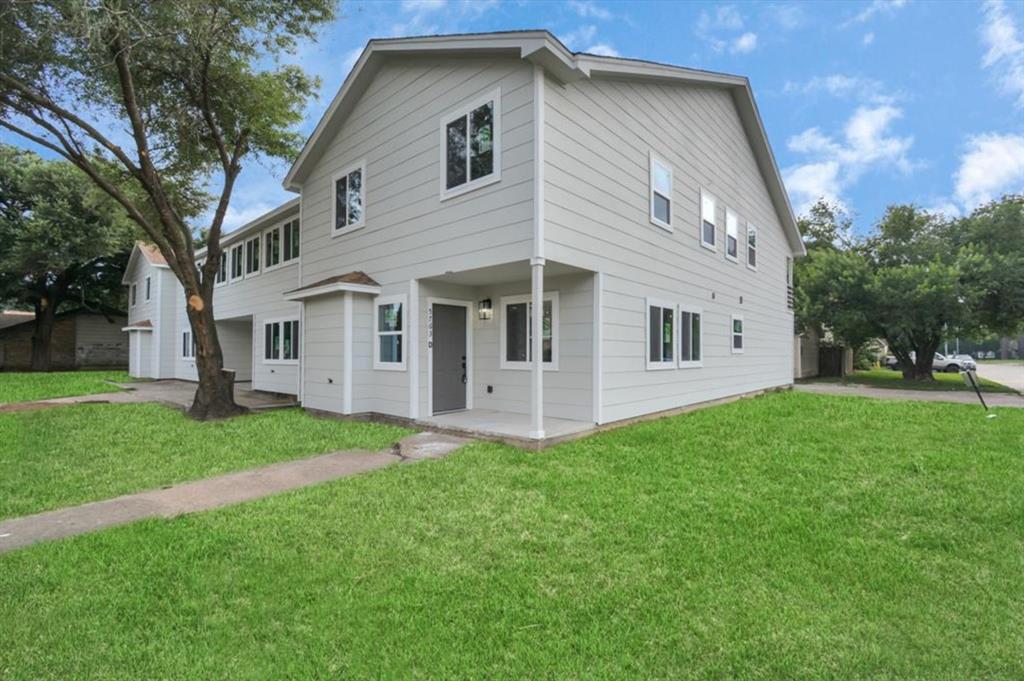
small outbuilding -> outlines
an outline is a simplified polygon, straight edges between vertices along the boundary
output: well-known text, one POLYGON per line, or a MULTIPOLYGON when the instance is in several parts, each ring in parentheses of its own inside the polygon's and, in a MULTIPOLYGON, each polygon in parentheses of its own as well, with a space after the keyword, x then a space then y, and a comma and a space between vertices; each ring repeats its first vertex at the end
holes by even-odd
MULTIPOLYGON (((105 314, 84 309, 76 309, 58 314, 53 329, 51 370, 99 369, 103 368, 128 369, 128 336, 123 330, 128 318, 122 314, 105 314)), ((23 371, 31 368, 33 324, 34 315, 21 313, 15 322, 0 328, 0 371, 23 371)))

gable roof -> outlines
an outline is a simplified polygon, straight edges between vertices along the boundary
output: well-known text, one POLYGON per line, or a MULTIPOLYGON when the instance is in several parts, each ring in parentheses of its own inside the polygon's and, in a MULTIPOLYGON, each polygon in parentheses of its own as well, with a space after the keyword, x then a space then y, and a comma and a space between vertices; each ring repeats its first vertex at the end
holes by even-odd
POLYGON ((287 190, 298 191, 379 69, 383 60, 394 55, 468 55, 484 53, 513 55, 544 67, 555 79, 565 82, 604 77, 664 80, 725 88, 730 91, 760 171, 765 180, 772 202, 781 222, 791 250, 801 256, 805 251, 793 211, 763 125, 748 79, 742 76, 701 70, 648 61, 572 52, 546 29, 370 40, 282 182, 287 190))
POLYGON ((381 285, 364 272, 360 271, 352 271, 347 273, 326 278, 290 291, 286 291, 283 295, 286 300, 301 300, 328 294, 348 291, 358 293, 380 294, 381 285))
POLYGON ((165 268, 169 268, 166 260, 155 245, 149 244, 141 241, 137 241, 133 248, 123 274, 122 279, 122 284, 128 284, 130 281, 128 276, 139 259, 141 258, 154 267, 165 268))

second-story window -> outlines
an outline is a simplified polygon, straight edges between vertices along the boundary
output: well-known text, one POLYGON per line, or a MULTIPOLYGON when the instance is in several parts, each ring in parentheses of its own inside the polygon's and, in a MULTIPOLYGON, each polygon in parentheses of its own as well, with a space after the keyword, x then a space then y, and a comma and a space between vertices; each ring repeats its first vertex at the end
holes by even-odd
POLYGON ((297 218, 283 225, 283 260, 287 262, 299 257, 300 249, 300 220, 297 218))
POLYGON ((137 284, 132 284, 130 287, 130 305, 133 307, 137 305, 137 284))
POLYGON ((215 285, 225 283, 227 280, 227 252, 221 252, 218 267, 215 278, 215 285))
POLYGON ((274 267, 282 263, 294 260, 299 257, 299 219, 297 218, 282 225, 267 231, 265 235, 265 268, 274 267))
POLYGON ((244 244, 239 244, 230 249, 230 279, 233 281, 243 277, 244 269, 244 244))
POLYGON ((726 232, 725 257, 730 260, 736 262, 738 258, 739 217, 735 212, 727 208, 726 211, 726 232))
POLYGON ((145 279, 145 295, 144 299, 148 302, 151 298, 151 277, 147 276, 145 279))
POLYGON ((334 236, 358 229, 364 225, 365 188, 365 162, 350 168, 335 177, 334 181, 333 230, 334 236))
POLYGON ((473 187, 495 181, 499 178, 499 144, 497 124, 500 91, 494 91, 482 101, 478 100, 467 108, 444 117, 441 122, 443 168, 442 183, 442 196, 450 192, 460 193, 473 187))
POLYGON ((650 218, 651 222, 666 229, 671 230, 671 202, 673 179, 672 167, 651 153, 650 158, 650 218))
POLYGON ((747 264, 749 268, 757 270, 757 227, 748 223, 747 228, 747 264))
POLYGON ((701 192, 701 210, 700 241, 701 245, 712 250, 716 248, 716 198, 703 190, 701 192))
POLYGON ((260 270, 260 239, 258 236, 254 238, 247 240, 245 244, 245 271, 246 275, 257 274, 260 270))

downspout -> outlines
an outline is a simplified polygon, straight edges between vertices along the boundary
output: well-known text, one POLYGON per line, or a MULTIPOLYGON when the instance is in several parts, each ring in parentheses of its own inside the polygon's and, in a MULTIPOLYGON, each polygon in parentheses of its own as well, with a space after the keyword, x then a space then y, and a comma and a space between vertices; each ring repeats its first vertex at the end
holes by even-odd
POLYGON ((532 319, 531 408, 531 439, 541 439, 545 437, 543 418, 543 305, 545 253, 544 246, 544 142, 545 76, 543 67, 535 64, 533 77, 534 151, 534 218, 533 251, 530 263, 531 267, 532 319))

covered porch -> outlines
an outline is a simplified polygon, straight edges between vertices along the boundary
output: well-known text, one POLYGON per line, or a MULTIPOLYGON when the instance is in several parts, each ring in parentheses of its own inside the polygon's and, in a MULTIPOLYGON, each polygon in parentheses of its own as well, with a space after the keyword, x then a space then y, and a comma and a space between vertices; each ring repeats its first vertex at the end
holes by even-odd
POLYGON ((597 273, 549 260, 540 267, 526 260, 419 279, 414 284, 410 303, 418 331, 411 343, 412 374, 420 384, 412 389, 419 395, 415 419, 427 426, 516 442, 561 439, 593 430, 597 421, 595 301, 598 278, 597 273), (544 315, 533 316, 535 301, 541 301, 544 315))

